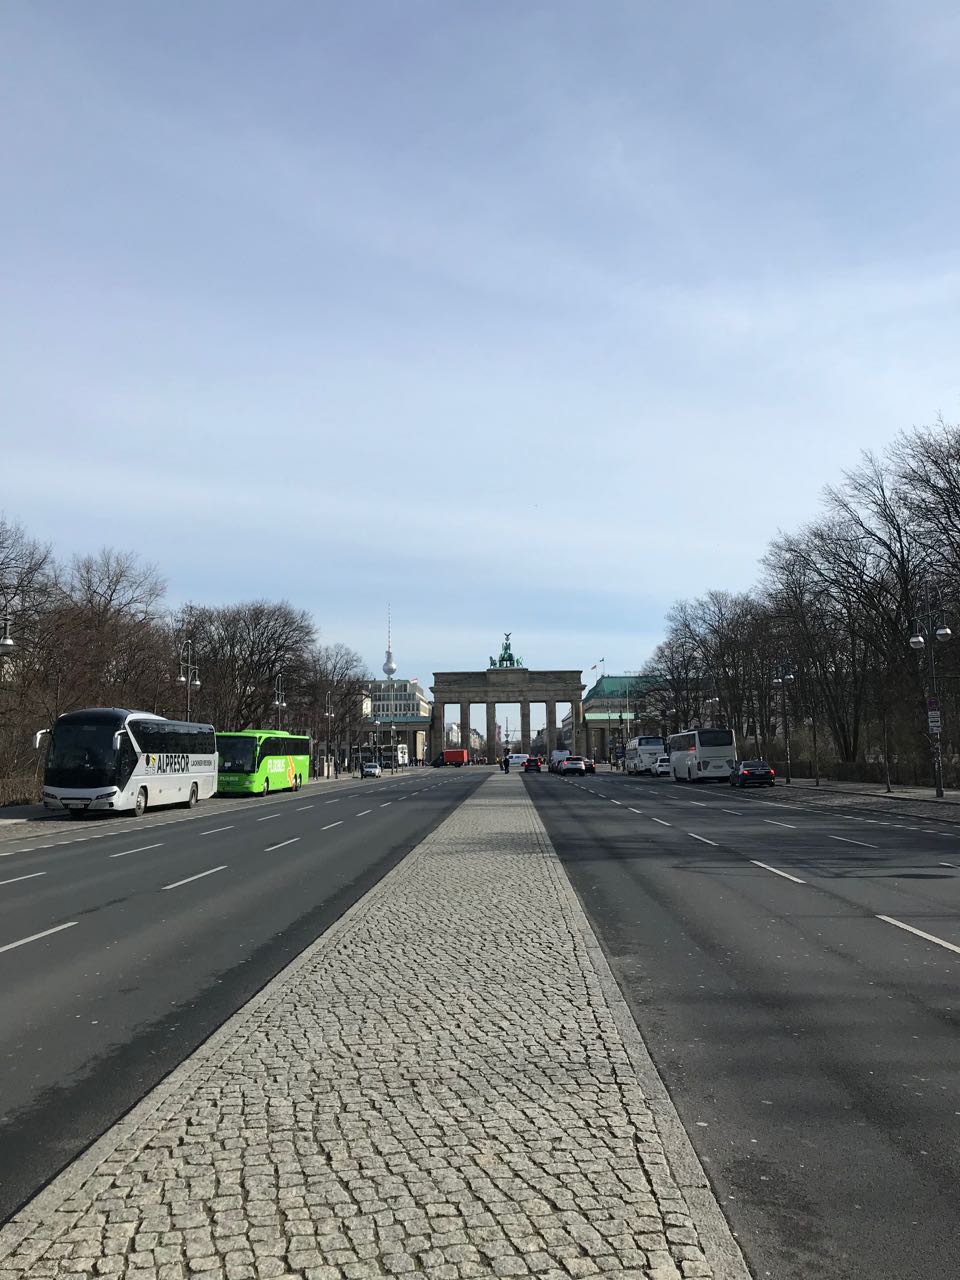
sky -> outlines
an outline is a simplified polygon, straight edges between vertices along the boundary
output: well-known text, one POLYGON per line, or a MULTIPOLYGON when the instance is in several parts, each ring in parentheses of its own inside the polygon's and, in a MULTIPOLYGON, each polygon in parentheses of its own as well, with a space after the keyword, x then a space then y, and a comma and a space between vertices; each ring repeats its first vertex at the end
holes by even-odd
POLYGON ((951 3, 606 0, 403 0, 207 0, 197 5, 155 0, 23 0, 0 7, 0 510, 67 556, 109 545, 133 549, 161 569, 173 603, 283 597, 313 613, 323 640, 348 643, 378 672, 389 600, 401 677, 485 666, 507 629, 528 666, 636 671, 653 652, 674 599, 752 585, 766 541, 816 515, 823 486, 904 428, 958 415, 960 11, 951 3))

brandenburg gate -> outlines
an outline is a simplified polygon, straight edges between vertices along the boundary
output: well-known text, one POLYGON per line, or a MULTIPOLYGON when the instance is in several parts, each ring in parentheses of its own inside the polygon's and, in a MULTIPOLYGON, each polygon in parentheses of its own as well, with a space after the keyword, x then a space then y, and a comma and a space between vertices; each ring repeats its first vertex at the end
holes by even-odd
POLYGON ((531 703, 544 703, 546 710, 546 739, 548 752, 558 744, 557 702, 570 703, 573 729, 572 754, 582 754, 584 743, 582 695, 585 688, 580 670, 553 670, 539 671, 527 669, 521 659, 514 657, 510 648, 510 633, 506 633, 499 659, 490 658, 490 666, 484 671, 435 672, 431 689, 434 696, 431 732, 430 758, 436 756, 444 748, 444 718, 446 704, 458 704, 461 741, 469 750, 471 706, 484 703, 486 710, 487 757, 492 761, 496 746, 497 703, 519 704, 521 745, 524 752, 529 752, 531 744, 531 703))

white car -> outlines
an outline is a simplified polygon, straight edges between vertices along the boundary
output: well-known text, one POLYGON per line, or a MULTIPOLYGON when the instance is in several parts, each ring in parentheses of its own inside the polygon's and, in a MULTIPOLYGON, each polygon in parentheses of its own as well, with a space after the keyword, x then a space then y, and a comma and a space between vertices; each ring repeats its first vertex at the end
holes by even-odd
POLYGON ((361 777, 365 778, 369 777, 378 778, 382 777, 382 768, 377 762, 365 762, 362 767, 361 773, 361 777))
POLYGON ((670 763, 670 756, 662 755, 657 757, 651 768, 652 775, 656 777, 669 776, 671 772, 670 763))
POLYGON ((557 771, 560 775, 574 774, 585 775, 586 771, 586 764, 582 757, 571 755, 560 761, 557 771))

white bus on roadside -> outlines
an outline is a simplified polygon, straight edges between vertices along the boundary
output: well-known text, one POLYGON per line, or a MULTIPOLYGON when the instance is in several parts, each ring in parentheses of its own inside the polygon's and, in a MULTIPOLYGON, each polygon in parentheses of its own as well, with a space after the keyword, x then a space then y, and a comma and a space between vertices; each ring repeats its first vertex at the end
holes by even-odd
POLYGON ((698 782, 707 780, 728 781, 735 767, 736 747, 732 729, 710 728, 700 728, 673 735, 668 740, 672 779, 676 781, 698 782))
POLYGON ((212 725, 174 721, 155 714, 114 708, 91 708, 61 714, 51 730, 40 730, 34 738, 37 747, 49 736, 43 784, 43 806, 78 817, 87 812, 133 812, 140 817, 148 806, 180 804, 190 807, 216 793, 218 761, 215 732, 212 725))
POLYGON ((636 775, 652 772, 657 759, 664 751, 664 743, 662 738, 658 736, 637 736, 628 741, 625 748, 624 765, 626 773, 636 775))

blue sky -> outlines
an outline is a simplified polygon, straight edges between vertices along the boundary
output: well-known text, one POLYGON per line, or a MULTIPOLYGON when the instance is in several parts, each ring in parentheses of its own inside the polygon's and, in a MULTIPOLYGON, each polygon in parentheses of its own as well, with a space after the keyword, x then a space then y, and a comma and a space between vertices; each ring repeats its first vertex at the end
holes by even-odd
POLYGON ((313 610, 324 638, 352 644, 378 669, 388 599, 401 675, 483 665, 505 629, 531 666, 639 668, 660 636, 663 612, 677 596, 750 585, 765 540, 815 514, 822 485, 905 426, 958 415, 957 329, 960 265, 956 231, 960 16, 950 3, 500 3, 205 0, 203 4, 33 0, 0 10, 0 359, 3 462, 0 507, 65 554, 106 544, 132 546, 161 567, 175 601, 281 596, 313 610))

